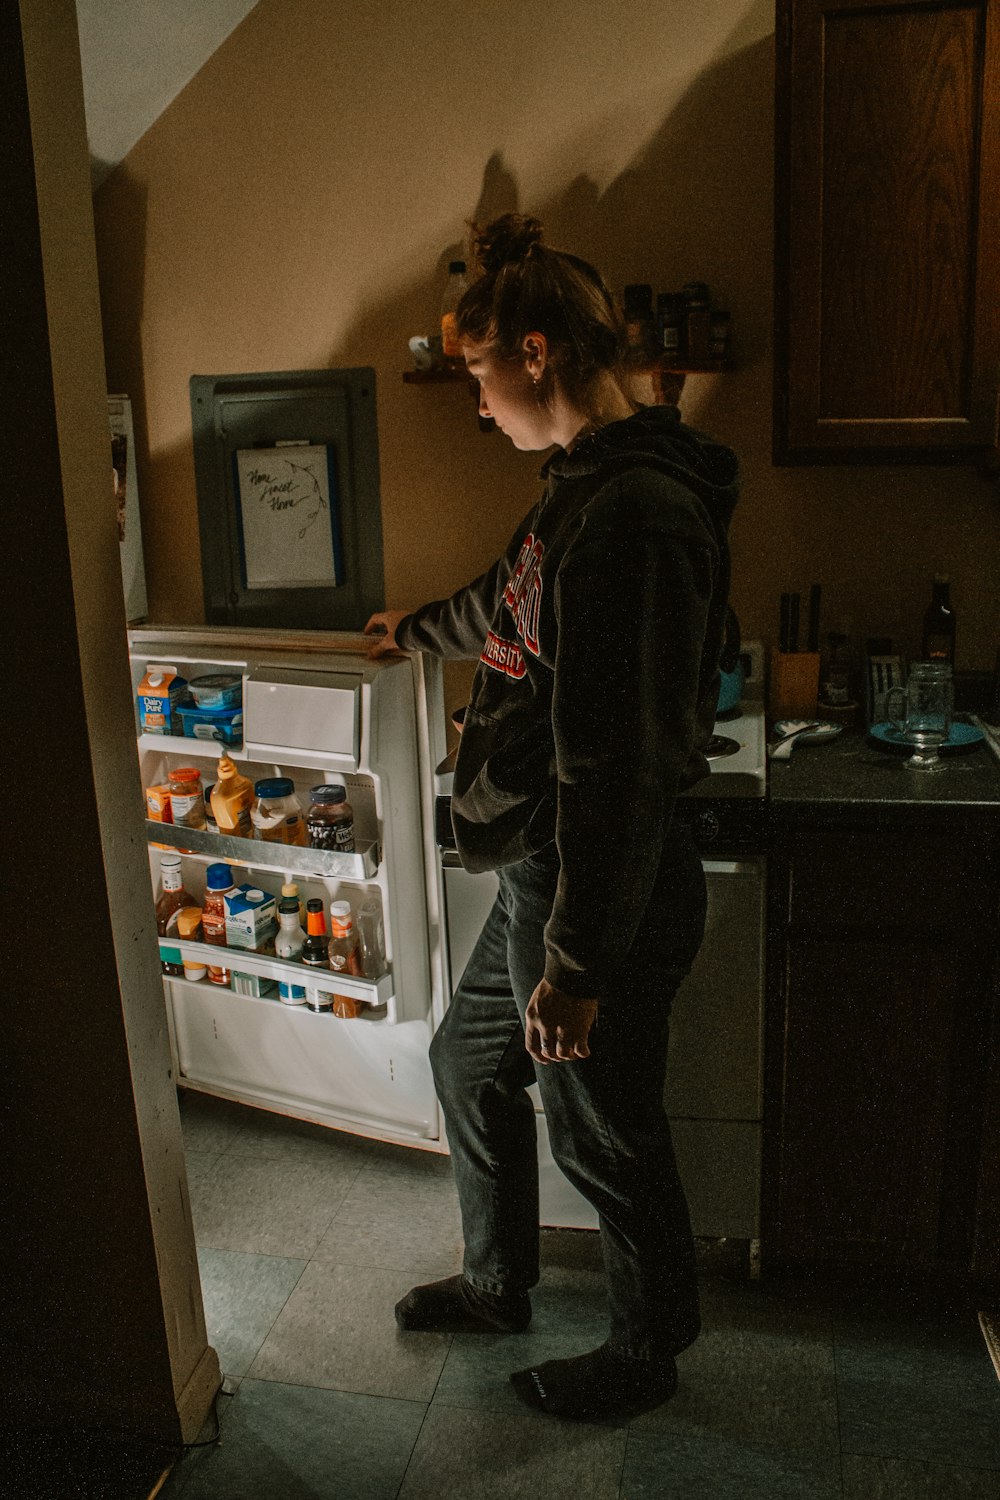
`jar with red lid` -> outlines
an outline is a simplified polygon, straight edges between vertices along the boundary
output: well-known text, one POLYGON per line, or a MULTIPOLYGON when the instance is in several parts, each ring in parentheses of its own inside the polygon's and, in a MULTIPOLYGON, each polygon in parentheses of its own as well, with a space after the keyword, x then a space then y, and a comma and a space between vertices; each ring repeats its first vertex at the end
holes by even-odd
POLYGON ((182 767, 169 772, 170 807, 174 824, 199 829, 206 829, 206 813, 200 771, 194 767, 182 767))

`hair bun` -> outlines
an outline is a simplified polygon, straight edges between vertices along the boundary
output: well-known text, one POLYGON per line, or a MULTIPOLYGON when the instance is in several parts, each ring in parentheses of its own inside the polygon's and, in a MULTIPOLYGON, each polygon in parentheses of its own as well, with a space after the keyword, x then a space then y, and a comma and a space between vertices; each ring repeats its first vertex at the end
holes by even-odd
POLYGON ((498 218, 483 228, 473 227, 473 249, 482 271, 487 274, 496 273, 504 264, 520 262, 526 258, 534 245, 539 244, 542 238, 542 225, 537 219, 519 214, 509 213, 498 218))

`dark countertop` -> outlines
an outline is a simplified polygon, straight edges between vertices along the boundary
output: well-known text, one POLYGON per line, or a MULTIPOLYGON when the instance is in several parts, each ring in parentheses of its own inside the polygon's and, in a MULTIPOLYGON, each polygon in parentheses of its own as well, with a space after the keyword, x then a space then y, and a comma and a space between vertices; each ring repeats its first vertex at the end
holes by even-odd
POLYGON ((946 768, 933 774, 909 771, 905 758, 873 748, 862 730, 846 730, 831 742, 796 745, 789 760, 768 760, 769 795, 772 812, 782 816, 810 806, 832 812, 835 806, 870 810, 877 805, 896 807, 978 809, 1000 818, 1000 762, 987 744, 947 758, 946 768))

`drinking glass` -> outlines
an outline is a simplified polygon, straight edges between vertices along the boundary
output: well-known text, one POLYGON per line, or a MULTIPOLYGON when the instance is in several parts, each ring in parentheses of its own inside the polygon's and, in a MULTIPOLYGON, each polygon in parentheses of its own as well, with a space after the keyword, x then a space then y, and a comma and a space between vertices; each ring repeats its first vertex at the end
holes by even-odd
POLYGON ((934 772, 944 767, 938 749, 948 740, 952 720, 953 692, 951 664, 936 662, 916 662, 911 665, 905 691, 900 688, 892 689, 887 696, 887 710, 892 726, 915 748, 907 763, 910 769, 922 772, 934 772))

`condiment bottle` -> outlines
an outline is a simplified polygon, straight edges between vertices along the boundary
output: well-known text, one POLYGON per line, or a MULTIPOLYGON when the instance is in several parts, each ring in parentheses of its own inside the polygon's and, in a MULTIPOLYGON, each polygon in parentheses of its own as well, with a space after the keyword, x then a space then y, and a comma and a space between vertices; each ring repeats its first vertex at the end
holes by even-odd
POLYGON ((200 772, 196 767, 180 767, 169 773, 170 804, 173 824, 198 829, 206 829, 206 814, 200 772))
POLYGON ((693 282, 685 285, 683 289, 687 307, 687 357, 694 362, 708 360, 710 347, 711 315, 709 289, 706 283, 693 282))
MULTIPOLYGON (((275 953, 278 958, 294 961, 301 959, 306 937, 299 920, 299 905, 296 897, 284 897, 279 904, 279 930, 275 940, 275 953)), ((298 985, 283 979, 279 981, 279 998, 284 1004, 301 1005, 306 1003, 306 990, 304 985, 298 985)))
MULTIPOLYGON (((192 905, 191 896, 184 890, 180 855, 166 854, 161 857, 161 892, 157 900, 155 909, 157 930, 159 937, 178 936, 177 916, 181 909, 192 905)), ((181 977, 184 971, 180 949, 160 949, 162 973, 174 977, 181 977)))
MULTIPOLYGON (((327 938, 323 900, 314 898, 307 901, 307 932, 301 955, 301 962, 314 969, 329 969, 327 938)), ((316 1011, 329 1011, 332 1004, 332 994, 318 989, 313 986, 307 986, 306 1003, 309 1008, 316 1011)))
POLYGON ((281 900, 292 899, 296 900, 300 924, 305 927, 306 916, 304 903, 301 898, 297 883, 290 881, 282 884, 281 891, 281 900))
POLYGON ((683 299, 675 293, 660 293, 657 298, 657 320, 658 342, 660 351, 668 360, 677 359, 684 353, 686 346, 682 324, 683 299))
MULTIPOLYGON (((226 863, 215 863, 206 869, 206 892, 202 918, 203 937, 206 942, 218 946, 226 947, 226 916, 224 896, 235 889, 231 868, 226 863)), ((230 975, 226 968, 208 964, 208 980, 220 985, 228 985, 230 975)))
MULTIPOLYGON (((350 902, 337 900, 331 903, 331 936, 328 948, 329 967, 336 973, 363 977, 363 963, 357 934, 354 929, 350 902)), ((334 991, 332 1007, 333 1014, 340 1018, 356 1018, 361 1012, 364 1002, 350 995, 340 994, 334 991)))
POLYGON ((346 789, 342 784, 317 785, 310 790, 311 803, 305 816, 310 847, 350 853, 355 851, 355 840, 353 811, 346 799, 346 789))
POLYGON ((250 810, 254 795, 254 783, 239 772, 236 765, 227 755, 223 755, 218 762, 216 782, 213 787, 211 797, 212 809, 220 834, 249 838, 253 835, 250 810))
POLYGON ((442 351, 446 363, 458 364, 462 358, 462 349, 458 339, 456 314, 459 303, 467 288, 466 273, 466 264, 464 260, 454 260, 449 263, 448 278, 442 303, 441 318, 441 329, 442 351))
POLYGON ((295 794, 293 781, 285 776, 258 780, 254 785, 255 800, 251 813, 254 837, 264 841, 304 846, 308 839, 301 806, 295 794))
MULTIPOLYGON (((196 906, 185 906, 177 913, 177 926, 179 936, 188 941, 201 941, 203 937, 202 926, 202 910, 196 906)), ((205 979, 207 972, 207 966, 201 958, 185 956, 182 958, 184 979, 196 982, 205 979)))

